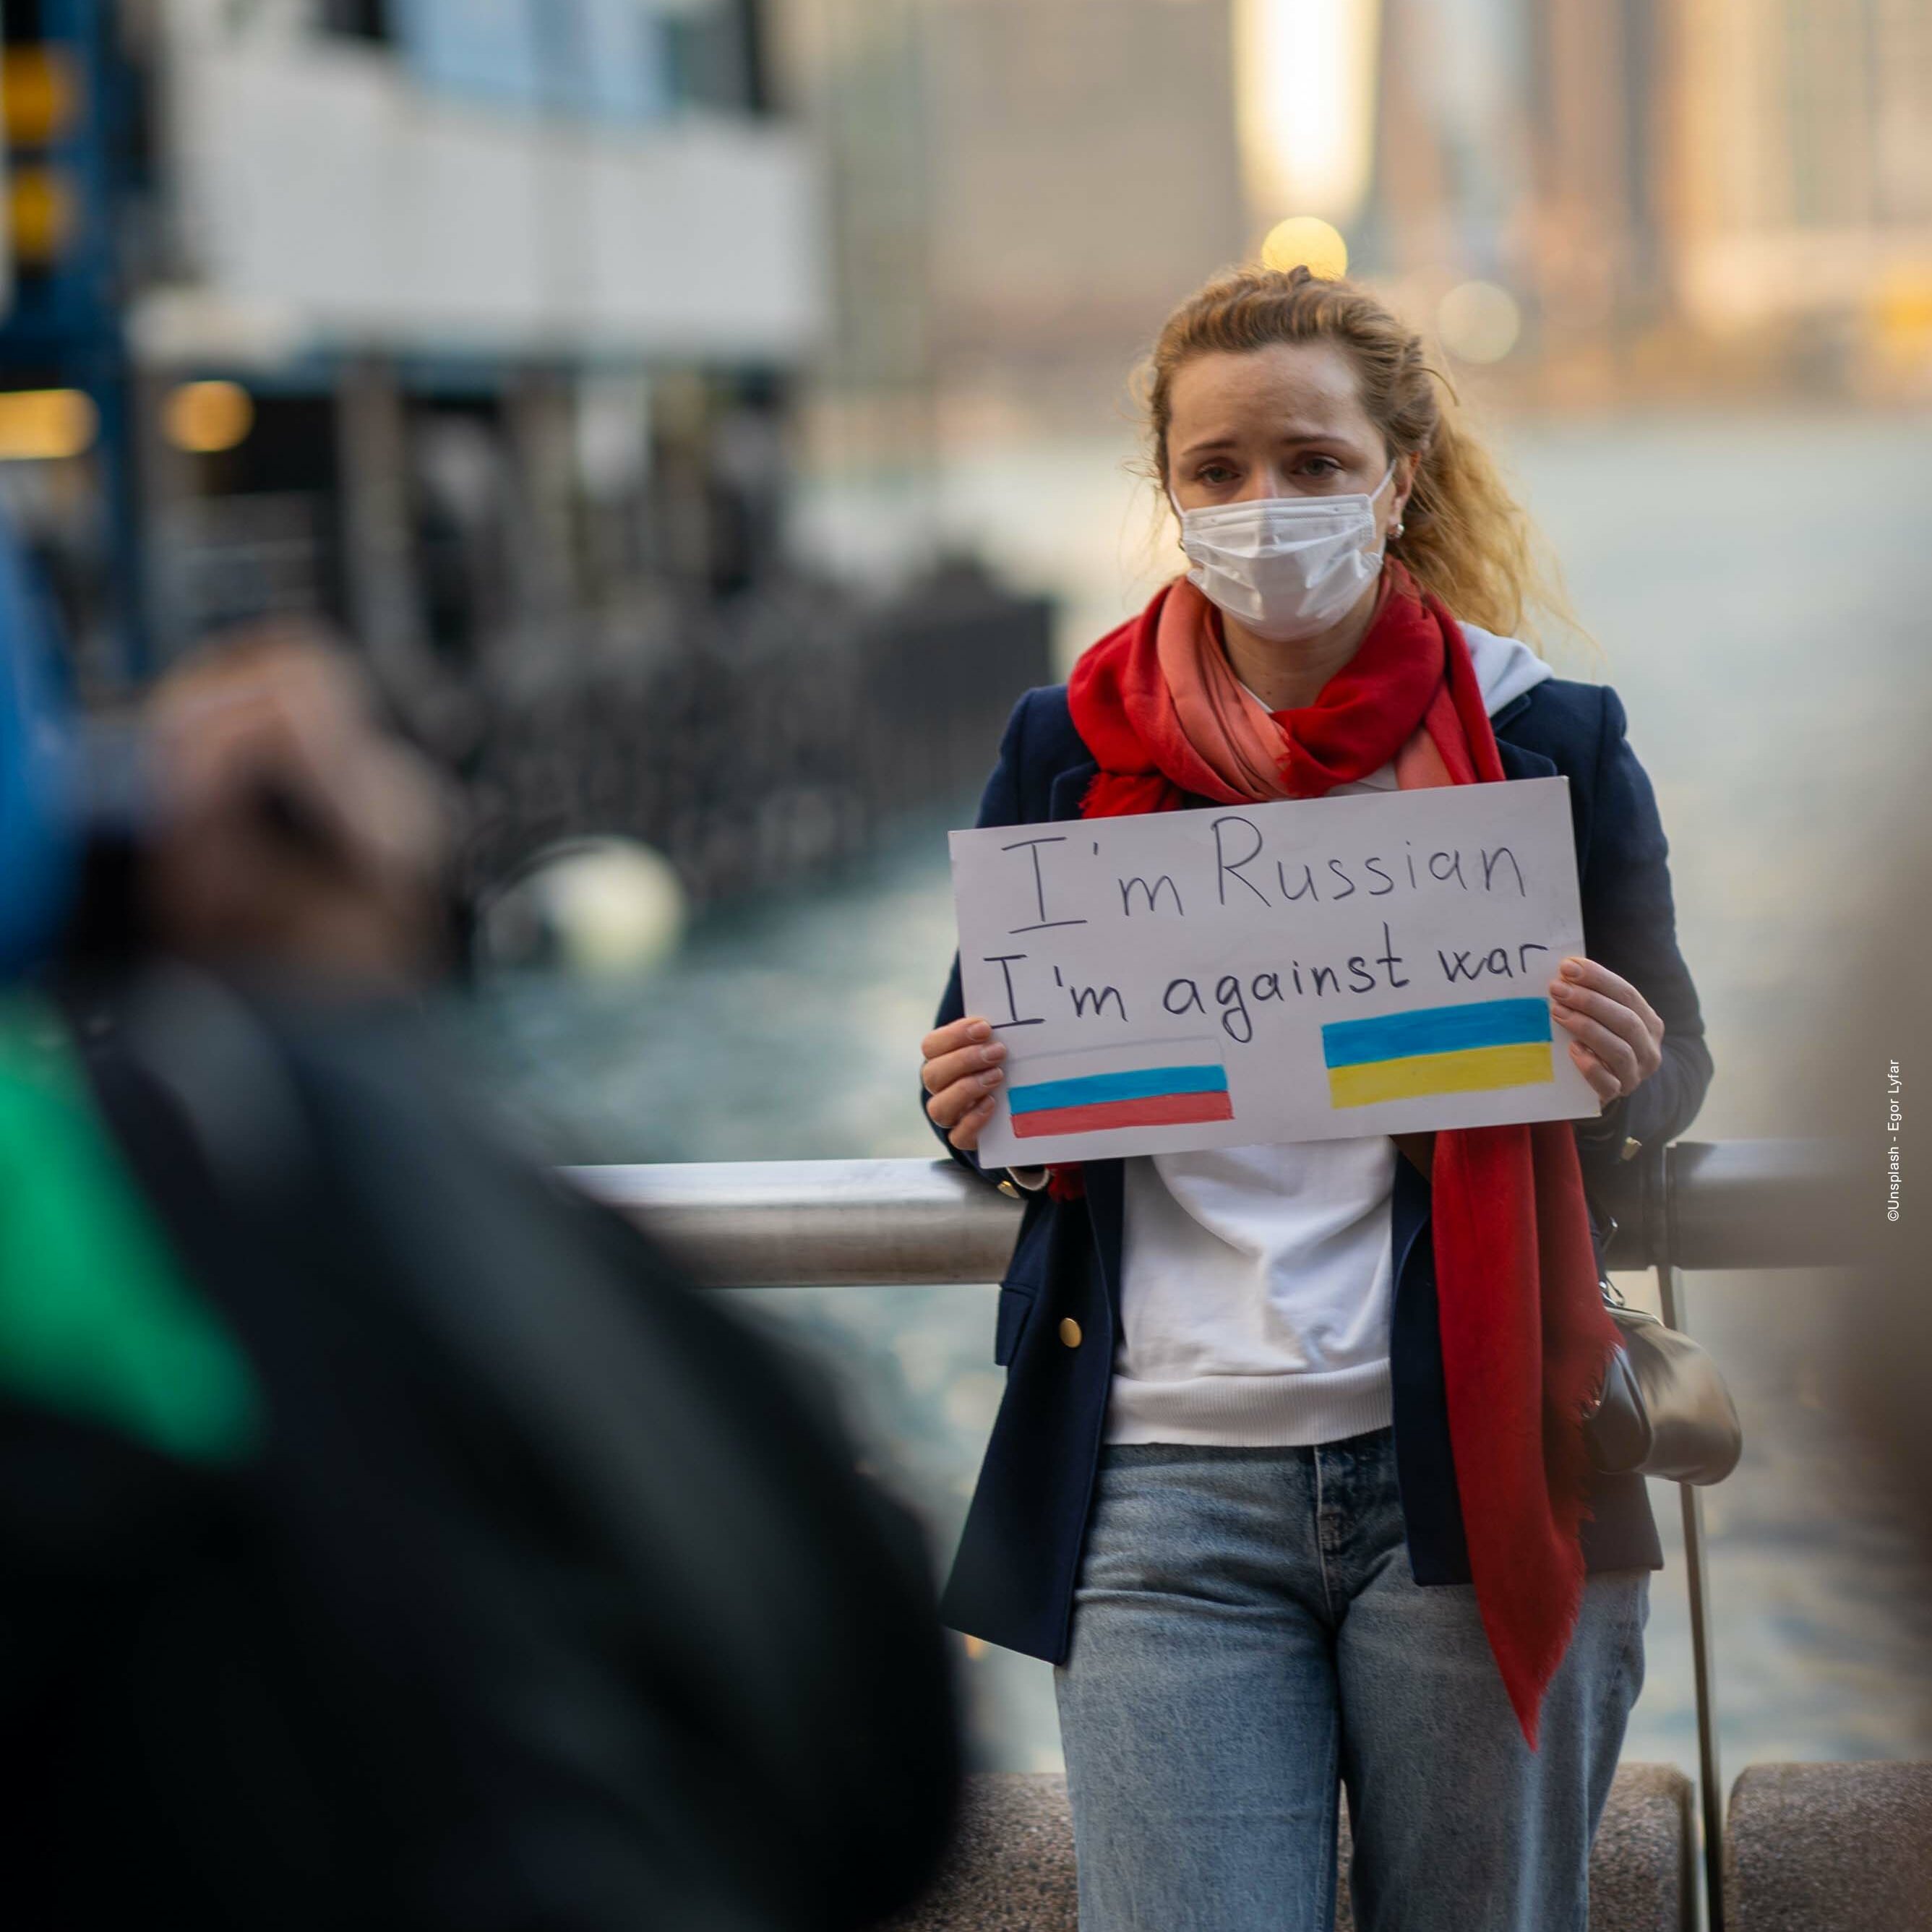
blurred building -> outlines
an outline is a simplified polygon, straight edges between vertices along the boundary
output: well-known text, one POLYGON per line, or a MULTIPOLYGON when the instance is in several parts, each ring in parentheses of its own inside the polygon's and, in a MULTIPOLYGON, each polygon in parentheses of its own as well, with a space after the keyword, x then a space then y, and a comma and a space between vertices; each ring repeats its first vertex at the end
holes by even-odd
MULTIPOLYGON (((922 394, 955 426, 1024 415, 1036 425, 1096 421, 1169 308, 1210 273, 1240 258, 1250 236, 1235 116, 1230 0, 782 0, 776 10, 794 94, 826 136, 841 237, 837 259, 838 344, 828 373, 839 401, 862 418, 868 396, 922 394)), ((932 420, 906 404, 895 419, 902 444, 932 432, 932 420)))
POLYGON ((472 878, 495 877, 543 842, 586 831, 628 832, 664 848, 700 896, 790 876, 865 844, 884 814, 966 783, 1016 693, 1046 670, 1046 612, 965 572, 881 607, 795 568, 785 543, 790 424, 799 379, 829 336, 828 216, 813 139, 775 110, 760 0, 8 0, 4 86, 15 276, 0 338, 0 493, 39 552, 65 608, 82 688, 111 698, 214 628, 277 613, 332 618, 363 646, 392 704, 469 793, 472 878), (923 702, 900 670, 910 650, 944 696, 954 655, 982 668, 956 704, 923 702))
POLYGON ((1673 82, 1667 138, 1672 172, 1668 226, 1675 290, 1687 316, 1709 337, 1747 352, 1780 346, 1804 370, 1874 390, 1932 394, 1932 8, 1919 0, 1813 0, 1802 8, 1763 0, 1676 0, 1672 11, 1673 82))
MULTIPOLYGON (((98 648, 111 627, 124 674, 159 661, 214 623, 266 610, 316 610, 344 620, 392 664, 416 652, 488 650, 504 634, 623 602, 664 574, 730 580, 752 571, 776 399, 822 328, 821 216, 806 146, 769 111, 752 0, 40 0, 7 8, 6 102, 14 174, 14 304, 0 339, 7 388, 82 391, 99 418, 76 460, 96 465, 134 608, 75 611, 98 648)), ((64 523, 87 491, 55 462, 8 466, 10 491, 78 584, 103 578, 100 544, 64 523)))
POLYGON ((1521 309, 1519 362, 1552 396, 1798 386, 1897 392, 1932 386, 1932 8, 1900 0, 1382 0, 1373 191, 1360 218, 1359 259, 1405 288, 1420 313, 1472 278, 1500 287, 1521 309))
POLYGON ((950 0, 935 10, 932 59, 946 83, 933 107, 935 164, 932 266, 939 356, 950 387, 963 390, 1012 386, 1041 405, 1059 397, 1087 418, 1097 402, 1084 378, 1089 368, 1114 370, 1108 389, 1150 343, 1167 312, 1210 274, 1240 259, 1250 236, 1241 180, 1228 0, 950 0))
POLYGON ((1413 313, 1429 316, 1450 289, 1474 280, 1502 290, 1517 305, 1526 324, 1510 344, 1535 361, 1576 365, 1610 355, 1656 321, 1666 305, 1661 140, 1670 68, 1659 40, 1667 0, 1383 0, 1372 194, 1361 222, 1359 262, 1400 285, 1413 313))

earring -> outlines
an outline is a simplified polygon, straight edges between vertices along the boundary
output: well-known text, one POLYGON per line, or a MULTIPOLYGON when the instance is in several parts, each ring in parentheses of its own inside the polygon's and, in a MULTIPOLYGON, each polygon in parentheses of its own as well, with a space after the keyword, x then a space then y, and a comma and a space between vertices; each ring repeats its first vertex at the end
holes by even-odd
POLYGON ((1405 526, 1402 521, 1398 520, 1392 526, 1389 533, 1391 539, 1400 539, 1404 533, 1405 526))

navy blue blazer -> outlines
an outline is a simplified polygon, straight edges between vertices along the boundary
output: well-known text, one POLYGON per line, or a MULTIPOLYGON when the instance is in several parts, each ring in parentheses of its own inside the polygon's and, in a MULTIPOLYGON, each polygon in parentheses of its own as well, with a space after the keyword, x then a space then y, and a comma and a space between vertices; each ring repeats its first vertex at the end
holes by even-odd
MULTIPOLYGON (((1109 1395, 1122 1274, 1123 1164, 1116 1159, 1085 1162, 1085 1198, 1066 1203, 1030 1196, 998 1301, 994 1354, 1009 1377, 941 1606, 951 1628, 1052 1662, 1064 1660, 1109 1395), (1078 1346, 1064 1346, 1060 1324, 1069 1316, 1079 1324, 1078 1346)), ((1507 778, 1568 777, 1587 954, 1638 986, 1666 1024, 1662 1066, 1634 1094, 1576 1130, 1587 1192, 1596 1194, 1628 1138, 1649 1144, 1676 1138, 1696 1115, 1712 1074, 1696 992, 1677 946, 1665 840, 1648 779, 1626 742, 1623 706, 1610 688, 1551 679, 1516 699, 1491 720, 1507 778)), ((1471 1576, 1451 1452, 1439 1342, 1429 1183, 1406 1159, 1398 1162, 1391 1215, 1395 1282, 1390 1339, 1394 1441, 1408 1554, 1418 1584, 1466 1583, 1471 1576)), ((1072 725, 1064 686, 1030 691, 1012 712, 978 816, 981 826, 1076 819, 1096 764, 1072 725)), ((1662 1558, 1642 1478, 1598 1477, 1581 1540, 1589 1569, 1660 1566, 1662 1558)), ((937 1023, 948 1024, 963 1014, 957 959, 937 1023)), ((1004 1177, 947 1144, 949 1153, 992 1186, 1004 1177)))

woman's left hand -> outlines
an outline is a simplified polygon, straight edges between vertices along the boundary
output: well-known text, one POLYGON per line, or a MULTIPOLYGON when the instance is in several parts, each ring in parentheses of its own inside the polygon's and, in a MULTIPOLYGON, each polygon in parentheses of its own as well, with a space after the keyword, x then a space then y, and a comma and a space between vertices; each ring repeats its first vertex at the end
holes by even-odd
POLYGON ((1560 976, 1550 984, 1553 1017, 1570 1034, 1570 1054, 1605 1107, 1634 1090, 1660 1067, 1665 1024, 1640 992, 1628 982, 1590 959, 1572 957, 1563 961, 1560 976))

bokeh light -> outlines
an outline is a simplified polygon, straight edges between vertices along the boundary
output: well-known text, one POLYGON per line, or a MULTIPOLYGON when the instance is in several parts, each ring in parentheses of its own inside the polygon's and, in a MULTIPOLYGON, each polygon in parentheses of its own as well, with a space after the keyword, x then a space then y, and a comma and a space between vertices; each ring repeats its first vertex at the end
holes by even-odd
POLYGON ((1282 272, 1304 263, 1316 278, 1328 280, 1339 279, 1346 273, 1348 259, 1346 242, 1339 230, 1326 220, 1311 215, 1298 215, 1283 220, 1270 230, 1262 244, 1262 259, 1265 267, 1282 272))
POLYGON ((168 440, 177 448, 190 454, 216 454, 236 448, 247 438, 254 427, 255 406, 247 390, 234 382, 214 380, 185 383, 170 392, 164 406, 163 428, 168 440))
POLYGON ((16 167, 5 188, 5 200, 13 253, 19 263, 39 268, 52 266, 74 245, 80 230, 81 212, 80 196, 70 171, 40 164, 16 167))
POLYGON ((1371 190, 1376 163, 1377 99, 1385 9, 1377 0, 1228 0, 1211 11, 1228 14, 1234 61, 1238 136, 1252 205, 1258 208, 1300 208, 1346 227, 1362 214, 1371 190))
POLYGON ((45 460, 71 458, 83 454, 93 445, 98 431, 98 411, 89 395, 74 388, 0 392, 0 460, 45 460))
POLYGON ((1472 280, 1456 285, 1444 296, 1437 311, 1437 330, 1444 346, 1459 359, 1473 364, 1490 364, 1501 361, 1515 346, 1521 334, 1522 317, 1520 305, 1508 290, 1493 283, 1472 280))

